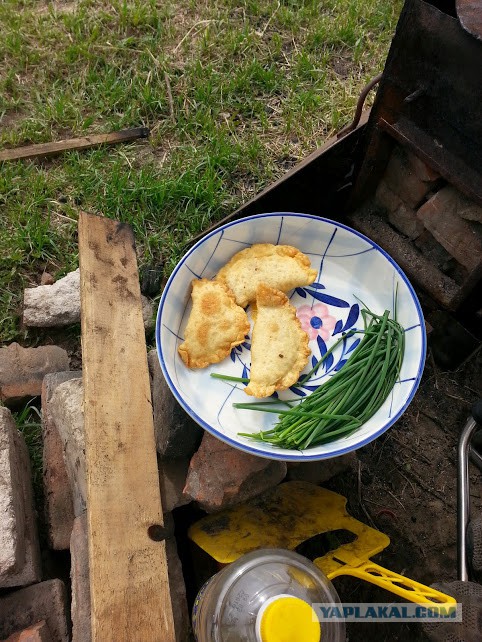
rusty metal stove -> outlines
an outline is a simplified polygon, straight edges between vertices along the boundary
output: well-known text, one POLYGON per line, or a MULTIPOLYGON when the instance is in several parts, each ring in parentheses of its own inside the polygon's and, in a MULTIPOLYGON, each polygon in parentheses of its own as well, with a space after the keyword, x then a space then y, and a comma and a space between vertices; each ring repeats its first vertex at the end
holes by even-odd
POLYGON ((482 203, 482 0, 431 0, 406 0, 387 59, 384 71, 380 78, 374 105, 369 114, 364 112, 359 123, 348 128, 234 213, 219 223, 266 211, 301 211, 347 222, 364 233, 386 249, 401 266, 417 288, 425 312, 441 310, 460 320, 482 341, 482 221, 459 219, 458 214, 447 210, 473 207, 477 216, 482 203), (428 189, 417 198, 417 186, 408 175, 405 215, 412 218, 408 228, 387 210, 387 186, 393 186, 393 166, 400 165, 402 173, 410 162, 420 165, 428 189), (434 217, 433 207, 438 208, 444 216, 434 217))

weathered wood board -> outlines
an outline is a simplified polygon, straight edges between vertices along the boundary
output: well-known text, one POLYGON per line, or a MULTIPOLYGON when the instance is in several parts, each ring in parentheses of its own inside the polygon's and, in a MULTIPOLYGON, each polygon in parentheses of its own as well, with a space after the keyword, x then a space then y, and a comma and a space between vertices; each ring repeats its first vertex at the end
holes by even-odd
MULTIPOLYGON (((142 317, 139 282, 133 234, 129 225, 82 213, 79 220, 79 247, 81 279, 82 342, 86 444, 89 552, 93 642, 175 642, 164 541, 153 541, 148 534, 149 526, 164 525, 159 486, 144 329, 142 317)), ((150 532, 163 532, 159 527, 150 532)))

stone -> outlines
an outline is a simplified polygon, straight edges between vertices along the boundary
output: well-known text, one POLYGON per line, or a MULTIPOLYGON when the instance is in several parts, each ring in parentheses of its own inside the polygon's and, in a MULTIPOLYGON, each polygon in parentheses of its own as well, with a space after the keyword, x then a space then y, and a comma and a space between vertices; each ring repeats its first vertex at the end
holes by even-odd
POLYGON ((184 411, 174 398, 165 380, 160 367, 156 350, 151 350, 148 354, 148 362, 154 418, 154 427, 157 451, 164 458, 190 458, 195 452, 201 442, 203 431, 184 411))
POLYGON ((31 473, 29 456, 23 435, 18 431, 10 411, 4 407, 0 407, 0 513, 2 517, 0 521, 0 588, 25 586, 41 580, 40 554, 31 480, 31 473))
POLYGON ((166 552, 168 571, 168 577, 173 613, 176 642, 188 642, 191 640, 190 633, 190 621, 186 595, 186 591, 181 562, 178 555, 176 542, 175 538, 170 538, 166 540, 166 552))
POLYGON ((55 282, 55 280, 51 274, 47 272, 43 272, 41 278, 40 286, 41 285, 53 285, 55 282))
POLYGON ((343 473, 355 468, 358 460, 354 451, 341 456, 329 459, 303 463, 303 462, 289 467, 288 472, 287 479, 291 481, 293 480, 309 482, 315 484, 321 484, 326 482, 336 475, 343 473))
POLYGON ((10 635, 5 642, 51 642, 52 638, 46 622, 43 620, 21 631, 10 635))
POLYGON ((190 497, 184 495, 183 491, 186 481, 190 461, 187 457, 182 459, 166 459, 159 462, 159 477, 162 505, 163 512, 170 512, 176 508, 187 504, 191 501, 190 497))
POLYGON ((60 327, 80 322, 80 270, 77 269, 59 280, 52 285, 42 285, 37 287, 24 289, 24 304, 23 321, 26 326, 43 327, 60 327))
POLYGON ((69 357, 65 350, 57 346, 43 346, 35 348, 23 348, 17 343, 13 343, 8 346, 0 348, 0 401, 9 406, 17 404, 27 399, 41 394, 43 377, 48 373, 69 370, 69 357))
POLYGON ((43 620, 47 623, 52 642, 69 642, 69 637, 66 613, 66 590, 62 581, 58 579, 52 579, 18 590, 0 598, 0 638, 3 639, 18 631, 29 627, 43 620))
POLYGON ((418 210, 417 215, 425 227, 455 260, 467 269, 470 274, 482 265, 482 235, 474 223, 466 220, 457 215, 459 201, 457 196, 451 188, 443 188, 432 197, 418 210))
POLYGON ((82 377, 81 371, 68 371, 49 374, 44 377, 41 400, 42 406, 43 465, 43 476, 45 515, 47 527, 47 535, 49 546, 54 550, 69 550, 70 540, 74 520, 73 499, 63 453, 63 444, 57 427, 51 416, 50 409, 51 398, 54 391, 59 384, 71 379, 82 377))
POLYGON ((155 315, 154 310, 155 310, 153 302, 150 299, 143 295, 141 295, 142 313, 145 331, 149 332, 153 330, 155 326, 155 315))
POLYGON ((201 508, 209 513, 215 512, 247 500, 258 495, 281 482, 286 475, 287 469, 285 462, 271 460, 254 456, 236 449, 205 432, 199 449, 191 460, 184 493, 196 501, 201 508))
MULTIPOLYGON (((52 284, 43 284, 39 286, 25 289, 24 294, 24 302, 23 321, 26 326, 35 327, 63 327, 80 322, 81 315, 80 298, 80 270, 77 269, 52 284)), ((145 296, 141 296, 143 320, 146 331, 151 331, 155 326, 153 302, 145 296)))
POLYGON ((91 642, 91 609, 89 575, 88 541, 87 530, 87 513, 83 514, 75 518, 71 538, 70 550, 71 556, 71 581, 72 593, 71 608, 72 630, 72 642, 91 642))
POLYGON ((434 185, 436 181, 428 181, 421 180, 412 166, 404 150, 400 147, 396 147, 393 152, 390 158, 383 178, 389 189, 393 192, 409 207, 414 209, 420 205, 434 185))
MULTIPOLYGON (((85 513, 75 519, 71 542, 71 571, 72 593, 71 611, 72 625, 72 642, 91 642, 91 623, 90 590, 87 525, 87 515, 85 513)), ((177 551, 175 537, 169 537, 166 541, 166 552, 168 571, 168 577, 173 611, 176 642, 189 642, 190 624, 182 566, 177 551)), ((164 517, 164 524, 168 530, 174 530, 174 521, 170 513, 166 513, 164 517)))
POLYGON ((76 516, 81 515, 86 509, 87 488, 85 454, 85 438, 83 404, 83 388, 82 379, 78 378, 59 383, 53 392, 49 404, 50 415, 57 429, 63 445, 64 459, 72 493, 74 514, 76 516))

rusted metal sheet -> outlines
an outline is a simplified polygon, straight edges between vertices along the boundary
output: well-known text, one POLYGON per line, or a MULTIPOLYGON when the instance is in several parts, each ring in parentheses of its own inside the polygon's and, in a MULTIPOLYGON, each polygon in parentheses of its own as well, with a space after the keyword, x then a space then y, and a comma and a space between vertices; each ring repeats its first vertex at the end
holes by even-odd
POLYGON ((411 124, 403 128, 413 148, 427 151, 426 141, 430 140, 434 159, 439 161, 439 150, 444 157, 444 177, 469 196, 474 196, 473 176, 482 166, 482 150, 480 144, 482 136, 482 43, 464 30, 457 18, 434 6, 447 4, 440 1, 430 4, 421 0, 407 0, 401 15, 365 133, 366 156, 360 166, 351 204, 352 208, 358 206, 372 194, 383 171, 391 151, 393 138, 379 127, 381 119, 396 129, 399 122, 411 124))

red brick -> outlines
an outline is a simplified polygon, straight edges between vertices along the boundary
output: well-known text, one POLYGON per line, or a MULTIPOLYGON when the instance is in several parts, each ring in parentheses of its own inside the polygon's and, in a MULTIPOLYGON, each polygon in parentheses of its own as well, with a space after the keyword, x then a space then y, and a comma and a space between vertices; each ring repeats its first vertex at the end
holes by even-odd
POLYGON ((434 170, 417 156, 408 150, 404 150, 407 159, 410 165, 420 180, 431 183, 435 181, 440 178, 440 174, 434 170))
POLYGON ((390 190, 396 194, 405 204, 411 208, 416 208, 424 199, 432 188, 434 181, 428 182, 421 180, 412 166, 404 150, 400 147, 396 147, 393 152, 388 164, 383 178, 390 190))
POLYGON ((43 620, 47 623, 51 636, 52 642, 69 642, 69 637, 66 612, 66 592, 64 584, 58 579, 53 579, 33 585, 11 593, 0 598, 0 639, 6 638, 13 633, 26 628, 43 620))
POLYGON ((281 482, 287 472, 286 463, 254 456, 236 449, 205 432, 199 449, 191 460, 184 493, 197 502, 202 509, 209 513, 214 512, 235 504, 243 502, 259 494, 281 482))
POLYGON ((416 211, 402 203, 397 209, 388 213, 388 220, 391 225, 405 236, 412 240, 417 239, 424 230, 424 225, 417 216, 416 211))
POLYGON ((376 203, 384 209, 389 213, 395 211, 402 203, 401 199, 389 188, 385 180, 381 180, 378 185, 376 192, 375 199, 376 203))
POLYGON ((58 346, 44 346, 36 348, 24 348, 15 342, 6 347, 0 348, 0 399, 6 406, 18 403, 30 397, 41 395, 43 377, 48 373, 69 370, 69 359, 66 351, 58 346))
POLYGON ((5 642, 51 642, 52 638, 46 622, 43 620, 21 631, 13 634, 6 639, 5 642))
POLYGON ((475 224, 467 221, 457 215, 457 199, 452 189, 444 188, 438 192, 418 210, 417 215, 423 223, 426 229, 430 231, 433 236, 457 262, 466 268, 470 274, 482 264, 482 237, 475 224))
POLYGON ((69 371, 49 374, 45 376, 42 389, 42 422, 43 444, 43 478, 48 541, 51 548, 55 550, 68 550, 74 520, 73 499, 63 453, 63 445, 57 428, 50 414, 49 403, 54 391, 59 384, 68 380, 80 377, 82 373, 69 371))

